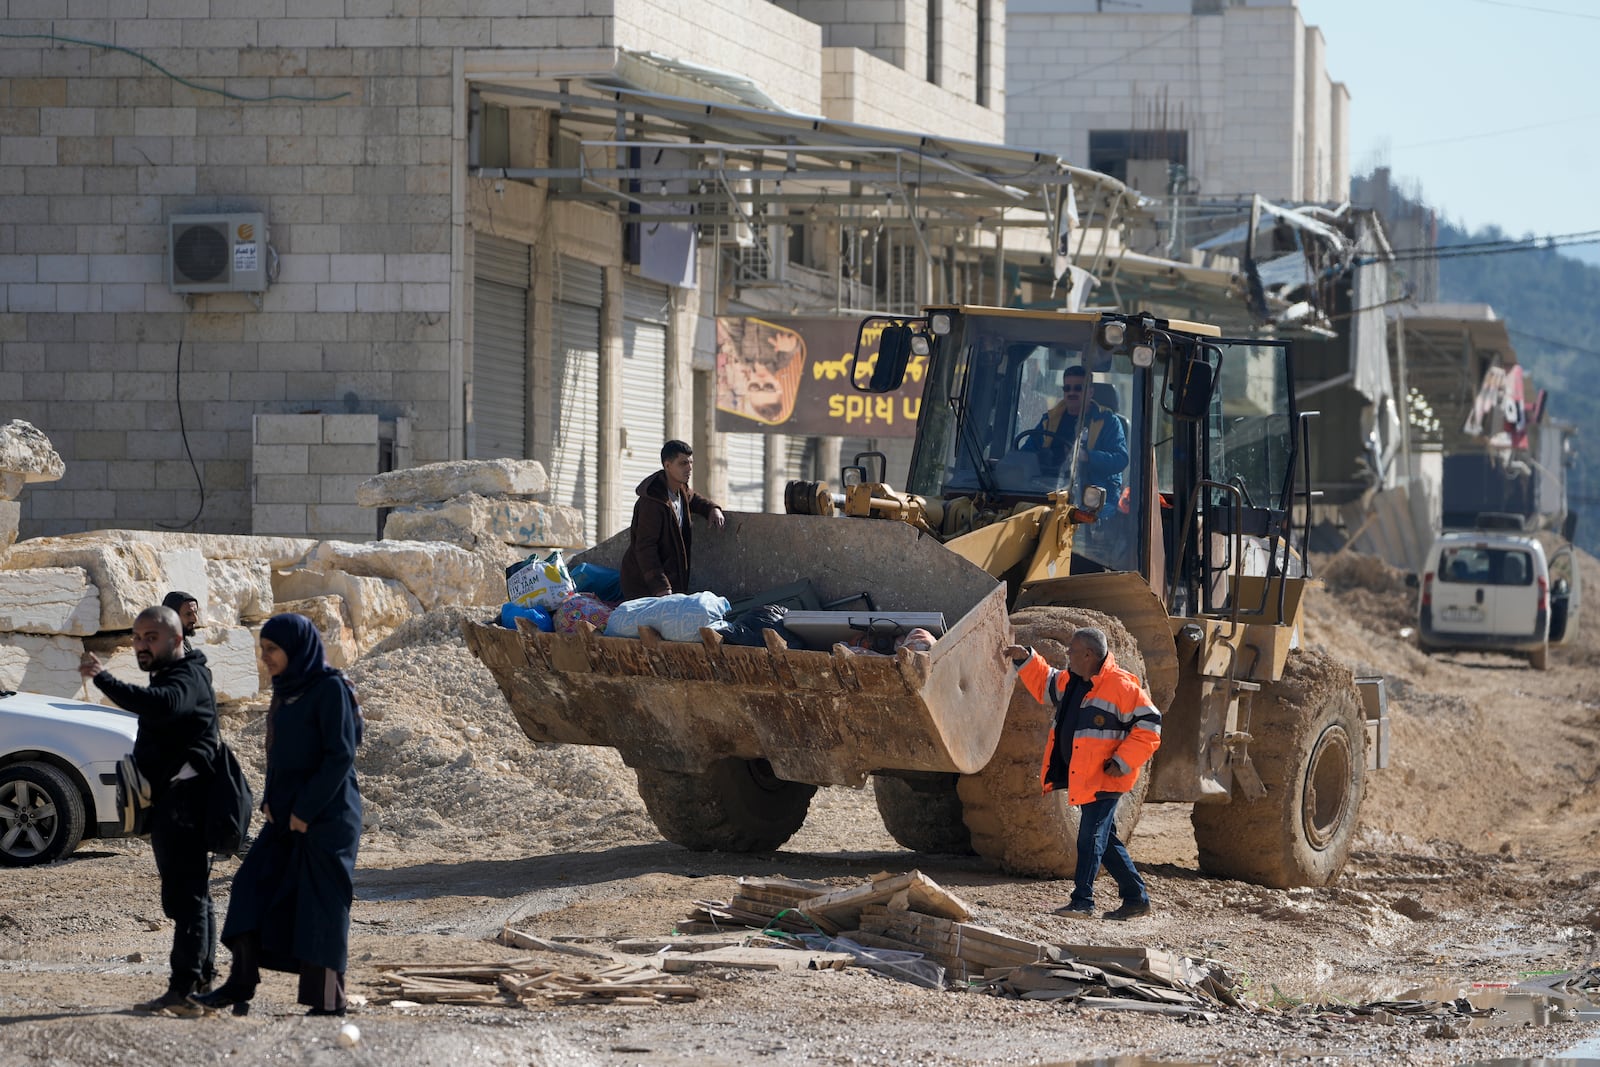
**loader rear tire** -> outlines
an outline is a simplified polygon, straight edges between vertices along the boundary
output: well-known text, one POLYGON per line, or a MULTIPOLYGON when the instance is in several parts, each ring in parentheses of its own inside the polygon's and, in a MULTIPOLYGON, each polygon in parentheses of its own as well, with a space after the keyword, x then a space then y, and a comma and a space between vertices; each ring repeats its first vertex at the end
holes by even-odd
POLYGON ((1349 670, 1322 653, 1292 650, 1281 681, 1264 685, 1251 702, 1249 755, 1268 793, 1254 802, 1245 798, 1236 783, 1229 804, 1196 804, 1191 815, 1202 872, 1275 888, 1328 885, 1338 877, 1349 856, 1365 786, 1365 719, 1361 699, 1349 670))
POLYGON ((896 842, 909 850, 928 853, 970 855, 973 851, 971 836, 963 820, 963 805, 957 790, 958 774, 942 774, 911 779, 875 774, 873 781, 876 803, 886 829, 896 842))
POLYGON ((730 758, 713 763, 704 773, 692 774, 649 768, 635 768, 640 796, 659 831, 669 841, 695 851, 759 852, 776 850, 802 826, 816 786, 778 779, 767 761, 730 758))
MULTIPOLYGON (((1069 878, 1074 875, 1079 810, 1067 803, 1065 790, 1042 793, 1040 769, 1054 714, 1054 705, 1041 704, 1019 683, 1013 692, 999 746, 985 769, 960 778, 957 788, 974 850, 1009 873, 1046 878, 1069 878)), ((1030 645, 1054 666, 1065 668, 1067 643, 1076 628, 1093 625, 1103 630, 1118 665, 1142 677, 1145 664, 1134 641, 1118 620, 1099 612, 1078 608, 1028 607, 1010 616, 1017 644, 1030 645)), ((1149 782, 1149 764, 1144 766, 1134 787, 1119 803, 1115 818, 1116 835, 1126 844, 1138 823, 1149 782)))

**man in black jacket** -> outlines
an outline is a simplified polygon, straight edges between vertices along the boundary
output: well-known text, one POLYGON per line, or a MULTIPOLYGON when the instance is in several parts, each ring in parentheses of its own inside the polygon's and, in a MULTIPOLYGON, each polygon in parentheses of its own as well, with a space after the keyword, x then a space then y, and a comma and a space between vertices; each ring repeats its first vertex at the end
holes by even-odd
POLYGON ((726 520, 720 506, 695 493, 689 484, 693 469, 693 449, 681 440, 668 440, 660 451, 662 469, 639 483, 630 532, 630 544, 619 569, 623 600, 688 592, 692 542, 691 513, 703 516, 715 529, 724 528, 726 520))
POLYGON ((162 995, 138 1005, 138 1009, 166 1014, 199 1014, 186 996, 209 987, 215 975, 215 922, 209 890, 210 858, 202 834, 206 789, 220 744, 215 697, 204 653, 184 649, 182 623, 172 608, 157 606, 143 610, 133 624, 133 644, 138 665, 149 673, 149 686, 134 685, 117 680, 92 653, 84 653, 78 670, 119 707, 139 716, 133 759, 151 789, 150 833, 152 849, 160 878, 163 913, 175 923, 168 990, 162 995))

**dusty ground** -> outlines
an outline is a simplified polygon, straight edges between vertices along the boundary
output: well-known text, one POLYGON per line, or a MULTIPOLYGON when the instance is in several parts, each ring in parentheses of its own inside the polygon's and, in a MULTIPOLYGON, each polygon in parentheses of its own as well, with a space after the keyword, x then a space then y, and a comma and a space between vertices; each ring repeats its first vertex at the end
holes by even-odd
MULTIPOLYGON (((359 1008, 360 1046, 336 1047, 336 1021, 301 1017, 289 977, 270 975, 249 1018, 168 1019, 137 1015, 129 1005, 161 991, 171 927, 161 918, 150 851, 143 841, 90 842, 66 863, 0 876, 0 1066, 213 1064, 1054 1063, 1126 1056, 1190 1063, 1329 1062, 1444 1064, 1551 1054, 1595 1035, 1593 1023, 1565 1020, 1538 1027, 1385 1025, 1322 1022, 1294 1006, 1418 996, 1492 998, 1493 984, 1589 964, 1600 925, 1600 752, 1600 641, 1594 628, 1552 655, 1548 673, 1491 653, 1427 658, 1404 638, 1413 594, 1381 564, 1347 556, 1325 570, 1329 588, 1311 595, 1305 641, 1388 681, 1394 726, 1393 766, 1371 779, 1358 852, 1335 887, 1284 892, 1199 877, 1185 807, 1149 807, 1132 846, 1157 904, 1151 918, 1094 928, 1093 937, 1217 959, 1243 978, 1261 1010, 1199 1024, 917 988, 858 972, 699 975, 699 1002, 650 1008, 359 1008)), ((851 884, 878 870, 917 867, 976 906, 978 918, 1018 935, 1066 942, 1086 937, 1082 923, 1048 914, 1067 898, 1067 883, 1006 880, 971 860, 911 855, 884 833, 869 794, 844 789, 820 792, 805 828, 779 853, 759 856, 694 855, 657 839, 626 771, 611 752, 533 745, 520 734, 491 680, 440 614, 416 621, 353 670, 371 721, 359 764, 369 808, 352 930, 351 992, 370 994, 378 961, 494 959, 511 953, 484 940, 508 921, 540 934, 612 938, 668 932, 696 898, 727 898, 740 874, 783 875, 851 884)), ((253 770, 261 757, 259 707, 231 714, 226 731, 253 770)), ((1600 564, 1584 558, 1586 587, 1600 590, 1600 564)), ((219 906, 235 866, 216 869, 219 906)))

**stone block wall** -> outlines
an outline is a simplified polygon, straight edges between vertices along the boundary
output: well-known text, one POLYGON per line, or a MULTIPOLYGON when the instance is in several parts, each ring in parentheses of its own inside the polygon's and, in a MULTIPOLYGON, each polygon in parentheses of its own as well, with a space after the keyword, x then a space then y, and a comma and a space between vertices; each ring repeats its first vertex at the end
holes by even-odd
POLYGON ((1328 78, 1320 33, 1306 27, 1296 6, 1286 2, 1228 7, 1214 15, 1161 12, 1154 3, 1145 13, 1097 13, 1054 0, 1009 0, 1007 29, 1007 144, 1058 152, 1074 164, 1087 165, 1090 131, 1154 128, 1156 115, 1165 114, 1167 128, 1188 131, 1188 171, 1206 193, 1256 192, 1278 199, 1313 199, 1319 189, 1337 199, 1348 186, 1347 149, 1334 147, 1346 135, 1348 94, 1328 78))
MULTIPOLYGON (((263 535, 366 541, 376 539, 381 532, 374 513, 356 502, 358 486, 381 472, 383 422, 374 414, 330 414, 318 412, 254 416, 251 460, 252 530, 263 535)), ((400 428, 409 432, 406 420, 400 420, 400 428)))

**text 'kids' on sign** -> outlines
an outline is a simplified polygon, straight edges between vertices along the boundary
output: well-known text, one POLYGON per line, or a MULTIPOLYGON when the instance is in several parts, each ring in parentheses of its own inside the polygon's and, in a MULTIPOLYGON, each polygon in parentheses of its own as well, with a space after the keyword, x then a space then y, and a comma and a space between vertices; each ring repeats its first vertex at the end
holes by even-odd
MULTIPOLYGON (((717 430, 721 432, 764 432, 811 436, 913 437, 927 362, 925 356, 913 356, 908 366, 904 384, 896 392, 881 394, 858 392, 852 385, 851 376, 860 319, 810 317, 772 318, 725 316, 717 318, 717 430)), ((869 376, 877 355, 875 337, 863 336, 857 378, 869 376)))

